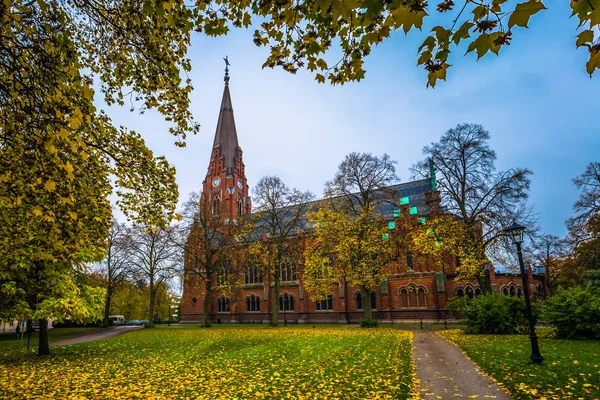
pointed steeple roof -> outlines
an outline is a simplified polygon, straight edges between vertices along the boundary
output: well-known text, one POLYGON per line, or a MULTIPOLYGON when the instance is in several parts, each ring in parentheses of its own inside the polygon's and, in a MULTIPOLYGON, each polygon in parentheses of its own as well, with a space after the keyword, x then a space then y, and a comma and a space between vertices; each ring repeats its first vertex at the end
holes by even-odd
POLYGON ((223 161, 223 166, 228 172, 233 172, 235 168, 235 160, 239 146, 238 141, 229 88, 229 76, 226 74, 225 84, 220 111, 218 119, 214 141, 213 148, 219 147, 219 154, 223 161))

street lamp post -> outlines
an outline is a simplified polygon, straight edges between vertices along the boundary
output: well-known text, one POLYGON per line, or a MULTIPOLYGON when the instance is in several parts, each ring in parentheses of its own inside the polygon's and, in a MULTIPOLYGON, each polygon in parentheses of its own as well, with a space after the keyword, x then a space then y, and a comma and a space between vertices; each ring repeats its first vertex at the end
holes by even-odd
POLYGON ((532 314, 529 292, 529 286, 527 282, 527 277, 525 273, 523 260, 522 256, 521 245, 523 241, 523 235, 525 227, 516 223, 504 230, 504 233, 508 235, 517 248, 518 257, 526 306, 526 310, 529 324, 529 330, 532 352, 530 358, 533 363, 542 363, 543 357, 540 352, 538 343, 538 339, 535 332, 535 323, 532 314))

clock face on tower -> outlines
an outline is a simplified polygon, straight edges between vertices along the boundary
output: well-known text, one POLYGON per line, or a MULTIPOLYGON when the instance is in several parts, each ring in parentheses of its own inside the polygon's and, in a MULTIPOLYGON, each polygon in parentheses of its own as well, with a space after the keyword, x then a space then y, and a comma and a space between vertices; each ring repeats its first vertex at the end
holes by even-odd
POLYGON ((217 187, 219 186, 221 181, 220 178, 216 177, 215 179, 214 177, 212 184, 213 182, 213 186, 217 187))
POLYGON ((241 180, 238 179, 237 184, 238 188, 241 189, 243 188, 243 184, 241 180))

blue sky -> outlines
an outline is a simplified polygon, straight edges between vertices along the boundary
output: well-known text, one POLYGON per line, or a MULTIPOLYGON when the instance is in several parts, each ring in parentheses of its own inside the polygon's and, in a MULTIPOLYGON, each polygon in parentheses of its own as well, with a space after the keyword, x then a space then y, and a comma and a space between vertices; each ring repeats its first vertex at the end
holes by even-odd
POLYGON ((461 46, 450 56, 447 82, 440 81, 435 89, 426 89, 426 72, 416 65, 417 49, 435 22, 426 20, 422 31, 398 32, 371 52, 365 63, 367 73, 364 81, 338 86, 318 84, 305 70, 293 76, 280 70, 260 69, 268 50, 252 45, 252 30, 233 30, 227 37, 209 38, 195 34, 190 52, 193 70, 190 76, 194 86, 191 104, 195 119, 201 124, 200 134, 189 138, 186 149, 176 148, 161 116, 151 111, 141 115, 112 107, 109 112, 115 122, 142 133, 150 147, 176 165, 181 201, 193 190, 200 190, 207 169, 223 87, 224 56, 228 54, 231 64, 231 92, 239 139, 251 188, 263 175, 278 175, 290 186, 322 194, 324 182, 332 178, 343 157, 352 151, 388 154, 397 161, 397 173, 403 183, 410 180, 409 167, 422 157, 421 147, 439 139, 445 131, 462 122, 481 123, 491 134, 491 145, 497 152, 497 168, 502 170, 514 167, 526 167, 532 170, 531 203, 538 209, 542 231, 560 236, 567 232, 563 222, 571 215, 577 191, 570 181, 592 161, 599 161, 600 72, 591 80, 585 71, 587 49, 575 49, 576 24, 566 3, 554 2, 549 9, 533 17, 529 29, 516 29, 511 45, 502 49, 499 57, 489 54, 477 62, 474 54, 463 57, 465 48, 461 46))

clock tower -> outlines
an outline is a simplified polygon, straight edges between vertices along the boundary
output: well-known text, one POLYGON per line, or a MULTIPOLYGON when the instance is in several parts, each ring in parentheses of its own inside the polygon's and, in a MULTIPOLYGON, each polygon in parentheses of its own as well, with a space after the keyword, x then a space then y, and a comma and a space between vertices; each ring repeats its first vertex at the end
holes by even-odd
POLYGON ((242 150, 239 146, 229 87, 229 64, 226 59, 225 84, 210 160, 206 177, 203 183, 203 198, 210 207, 215 215, 221 213, 224 222, 235 222, 241 216, 251 213, 251 202, 242 155, 242 150))

